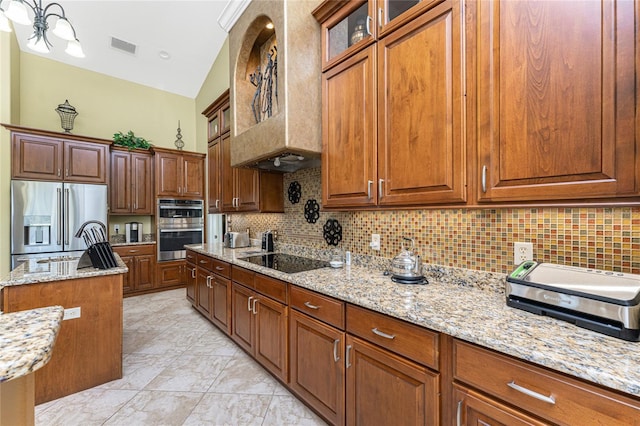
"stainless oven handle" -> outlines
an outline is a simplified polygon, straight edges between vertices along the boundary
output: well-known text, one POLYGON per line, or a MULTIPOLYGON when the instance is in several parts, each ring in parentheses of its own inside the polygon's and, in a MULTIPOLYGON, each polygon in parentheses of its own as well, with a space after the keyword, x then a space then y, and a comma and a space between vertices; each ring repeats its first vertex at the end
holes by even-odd
POLYGON ((204 208, 201 206, 169 206, 161 205, 160 204, 159 209, 171 209, 176 210, 174 209, 188 210, 186 209, 195 210, 201 210, 204 208))
POLYGON ((162 233, 181 232, 186 232, 199 231, 197 232, 203 231, 203 228, 173 228, 169 229, 160 229, 159 232, 162 233))
POLYGON ((69 211, 70 201, 69 203, 70 194, 69 196, 70 190, 67 188, 64 189, 65 195, 64 215, 66 219, 64 235, 64 242, 65 246, 69 246, 69 229, 70 225, 69 220, 69 211))

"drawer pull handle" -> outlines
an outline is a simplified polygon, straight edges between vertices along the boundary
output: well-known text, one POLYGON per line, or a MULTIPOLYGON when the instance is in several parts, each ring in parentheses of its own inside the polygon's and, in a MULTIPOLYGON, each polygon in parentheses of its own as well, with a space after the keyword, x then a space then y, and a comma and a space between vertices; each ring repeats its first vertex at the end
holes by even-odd
POLYGON ((248 298, 247 307, 248 311, 251 311, 251 302, 253 298, 252 296, 248 298))
POLYGON ((537 399, 551 404, 555 404, 555 398, 552 396, 546 396, 528 389, 523 387, 516 384, 514 380, 507 384, 511 388, 522 393, 537 399))
POLYGON ((136 253, 140 250, 129 250, 129 253, 134 254, 132 253, 136 253))
POLYGON ((350 354, 352 347, 351 345, 347 345, 346 351, 345 362, 346 368, 352 367, 351 366, 350 359, 350 354))
POLYGON ((338 362, 340 358, 339 359, 338 350, 338 345, 340 341, 341 340, 338 339, 334 340, 334 345, 333 352, 334 362, 338 362))
POLYGON ((307 301, 307 302, 304 303, 305 306, 311 309, 317 310, 318 308, 319 310, 319 306, 314 305, 307 301))
POLYGON ((214 268, 218 271, 220 271, 224 270, 224 268, 219 266, 217 266, 214 268))
POLYGON ((391 335, 378 330, 377 328, 373 328, 371 331, 375 334, 381 337, 392 340, 395 339, 395 335, 391 335))
POLYGON ((200 260, 199 263, 202 264, 209 263, 205 260, 200 260))

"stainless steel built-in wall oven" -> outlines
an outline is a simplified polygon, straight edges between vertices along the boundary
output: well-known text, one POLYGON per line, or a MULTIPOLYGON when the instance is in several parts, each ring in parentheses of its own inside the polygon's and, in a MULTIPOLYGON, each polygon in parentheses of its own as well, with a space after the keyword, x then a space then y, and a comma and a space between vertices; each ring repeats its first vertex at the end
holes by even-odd
POLYGON ((164 261, 184 259, 187 255, 183 245, 192 244, 199 244, 203 243, 204 235, 204 206, 202 200, 158 199, 157 232, 158 261, 164 261))

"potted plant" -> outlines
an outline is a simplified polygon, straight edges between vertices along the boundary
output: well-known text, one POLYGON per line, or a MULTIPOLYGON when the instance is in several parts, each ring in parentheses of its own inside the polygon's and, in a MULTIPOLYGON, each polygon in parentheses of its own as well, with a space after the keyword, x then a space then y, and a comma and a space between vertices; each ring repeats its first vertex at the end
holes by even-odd
POLYGON ((137 136, 130 130, 127 134, 123 134, 121 131, 113 135, 114 144, 120 146, 126 147, 130 150, 137 149, 148 149, 152 146, 146 139, 137 136))

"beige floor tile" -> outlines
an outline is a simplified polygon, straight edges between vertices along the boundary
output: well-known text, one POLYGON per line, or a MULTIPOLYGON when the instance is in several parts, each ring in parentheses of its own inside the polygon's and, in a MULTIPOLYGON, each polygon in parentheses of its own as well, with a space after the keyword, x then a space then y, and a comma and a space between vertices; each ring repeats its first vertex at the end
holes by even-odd
POLYGON ((234 426, 241 425, 246 426, 257 425, 261 425, 271 400, 271 395, 248 395, 226 394, 205 394, 200 402, 195 408, 185 422, 183 426, 196 426, 200 425, 204 426, 217 425, 215 426, 230 425, 234 426))
POLYGON ((324 421, 293 396, 285 396, 275 395, 272 399, 264 420, 262 426, 323 426, 327 424, 324 421))
POLYGON ((206 392, 211 386, 214 381, 220 374, 231 359, 230 357, 182 355, 175 359, 174 363, 166 368, 149 383, 146 387, 147 390, 181 391, 188 392, 206 392))
POLYGON ((199 393, 185 392, 141 391, 116 413, 103 424, 106 425, 112 425, 133 426, 131 425, 177 426, 182 425, 193 409, 199 402, 203 394, 199 393))
POLYGON ((175 362, 175 358, 161 355, 143 354, 136 353, 125 355, 123 359, 123 375, 122 379, 112 381, 97 387, 99 388, 108 389, 117 389, 140 390, 144 389, 147 385, 170 365, 175 362))
POLYGON ((254 361, 248 358, 243 354, 238 357, 233 357, 215 381, 208 392, 221 393, 254 394, 272 395, 277 384, 276 380, 254 361))
POLYGON ((36 425, 48 426, 91 425, 101 425, 136 395, 137 391, 123 390, 112 390, 94 388, 61 398, 49 405, 39 405, 36 409, 36 425))

